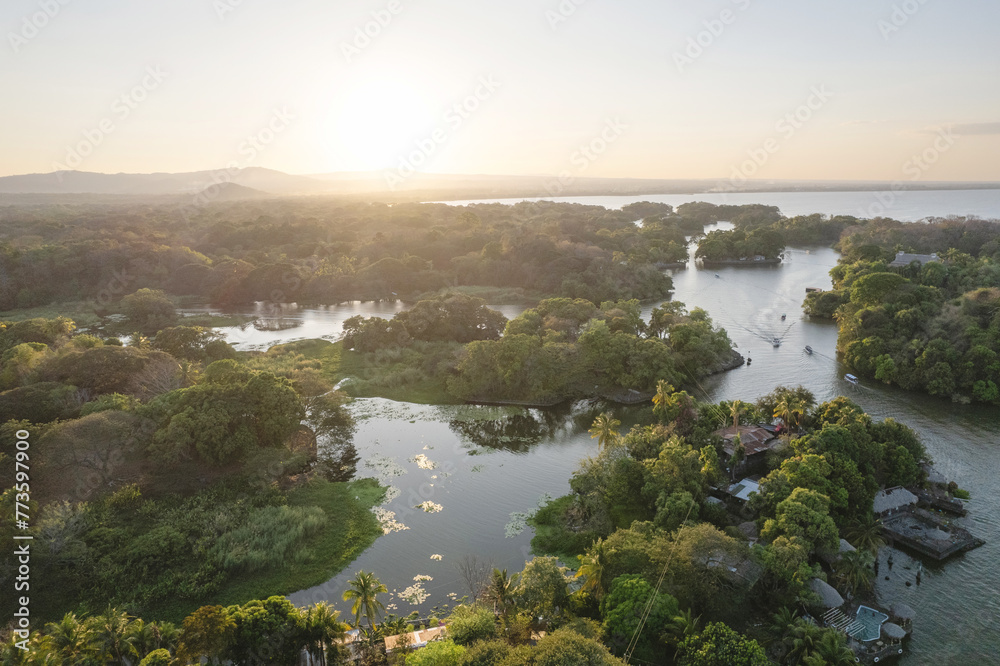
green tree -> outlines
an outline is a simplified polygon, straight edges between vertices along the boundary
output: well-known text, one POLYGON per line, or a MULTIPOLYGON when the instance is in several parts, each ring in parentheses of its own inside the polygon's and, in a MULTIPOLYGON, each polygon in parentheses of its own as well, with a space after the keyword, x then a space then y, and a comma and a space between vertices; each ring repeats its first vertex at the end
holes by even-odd
POLYGON ((164 649, 158 649, 151 652, 141 659, 138 666, 171 666, 173 663, 173 658, 168 650, 164 649))
POLYGON ((89 624, 81 621, 72 613, 66 613, 58 622, 46 624, 46 632, 50 640, 51 648, 61 663, 67 666, 84 664, 95 651, 95 637, 89 624))
POLYGON ((614 657, 605 646, 596 640, 584 637, 570 629, 558 629, 541 639, 531 654, 530 662, 518 661, 517 664, 529 663, 533 666, 624 666, 624 662, 614 657))
POLYGON ((135 637, 129 632, 131 620, 128 614, 109 605, 102 614, 91 618, 88 622, 97 650, 107 658, 120 666, 125 666, 126 662, 133 657, 137 656, 135 646, 135 637))
POLYGON ((312 658, 322 666, 327 664, 328 653, 336 650, 339 643, 345 638, 348 627, 339 620, 339 611, 334 610, 327 602, 320 602, 307 608, 303 617, 306 648, 312 658))
POLYGON ((553 620, 565 606, 568 599, 567 584, 564 572, 555 557, 536 557, 527 563, 521 574, 516 592, 519 602, 535 616, 553 620))
POLYGON ((875 575, 873 567, 874 557, 870 551, 864 550, 843 552, 835 565, 836 576, 853 596, 859 592, 871 592, 874 588, 874 579, 875 575))
POLYGON ((766 666, 770 663, 762 647, 755 641, 741 635, 722 623, 710 623, 701 634, 688 638, 679 644, 677 662, 679 666, 766 666))
POLYGON ((205 606, 198 609, 183 620, 177 654, 182 663, 197 662, 201 657, 205 657, 210 665, 219 663, 234 637, 236 626, 236 622, 225 607, 219 606, 205 606))
POLYGON ((605 590, 603 579, 607 561, 604 542, 599 538, 585 553, 577 556, 580 563, 574 578, 583 578, 584 582, 579 591, 583 593, 592 593, 599 602, 603 598, 605 590))
POLYGON ((834 552, 839 541, 838 531, 834 522, 829 516, 829 498, 815 491, 799 487, 793 490, 789 497, 778 504, 775 518, 766 520, 760 536, 767 540, 772 540, 782 535, 801 538, 809 545, 811 552, 820 551, 834 552))
POLYGON ((235 622, 233 637, 223 656, 233 661, 248 666, 263 666, 267 664, 295 663, 307 643, 306 639, 303 614, 285 597, 273 596, 263 600, 254 600, 240 606, 232 606, 226 609, 235 622))
POLYGON ((433 641, 426 646, 408 656, 406 660, 407 666, 454 666, 461 663, 466 652, 466 648, 450 640, 433 641))
POLYGON ((614 646, 616 653, 624 654, 629 647, 633 647, 633 655, 642 660, 651 661, 663 650, 663 630, 673 619, 679 611, 677 600, 667 594, 656 591, 640 574, 618 576, 612 583, 609 592, 601 602, 601 612, 604 619, 603 627, 608 642, 614 646), (634 640, 641 624, 643 632, 634 640))
POLYGON ((493 612, 487 608, 480 606, 470 606, 462 604, 453 610, 448 620, 448 635, 457 645, 468 646, 479 641, 492 639, 497 636, 496 618, 493 612))
POLYGON ((349 589, 343 593, 343 600, 353 602, 351 611, 355 616, 355 627, 359 627, 362 615, 367 618, 371 629, 376 626, 376 620, 385 610, 385 606, 378 598, 378 594, 385 594, 389 591, 384 584, 371 572, 359 571, 353 579, 348 581, 349 589))
POLYGON ((162 290, 144 288, 122 298, 120 306, 130 330, 137 330, 143 333, 151 334, 174 325, 177 319, 177 312, 173 303, 162 290))

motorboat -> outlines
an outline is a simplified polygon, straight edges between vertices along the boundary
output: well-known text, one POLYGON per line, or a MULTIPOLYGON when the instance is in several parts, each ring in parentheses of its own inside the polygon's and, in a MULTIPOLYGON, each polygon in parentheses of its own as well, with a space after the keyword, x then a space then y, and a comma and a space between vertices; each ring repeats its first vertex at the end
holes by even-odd
POLYGON ((780 347, 781 342, 779 338, 775 337, 772 342, 774 348, 780 347))
POLYGON ((851 374, 846 374, 844 377, 845 380, 853 385, 859 385, 859 379, 855 375, 851 374))
POLYGON ((720 278, 720 276, 717 272, 715 275, 715 278, 720 278))
POLYGON ((781 316, 781 320, 784 321, 786 320, 786 314, 782 314, 781 316))
POLYGON ((805 352, 810 355, 812 355, 814 351, 811 347, 807 345, 805 348, 805 352))

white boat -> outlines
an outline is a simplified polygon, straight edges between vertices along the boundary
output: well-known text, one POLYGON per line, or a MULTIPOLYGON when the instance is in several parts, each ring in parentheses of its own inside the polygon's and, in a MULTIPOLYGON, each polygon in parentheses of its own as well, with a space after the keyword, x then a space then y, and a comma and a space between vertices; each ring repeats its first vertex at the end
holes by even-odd
POLYGON ((859 383, 859 379, 855 376, 852 374, 845 374, 844 379, 853 385, 858 385, 859 383))
POLYGON ((805 352, 810 355, 812 355, 814 351, 811 347, 807 345, 805 348, 805 352))
POLYGON ((781 342, 779 338, 774 338, 772 342, 774 348, 780 347, 781 342))

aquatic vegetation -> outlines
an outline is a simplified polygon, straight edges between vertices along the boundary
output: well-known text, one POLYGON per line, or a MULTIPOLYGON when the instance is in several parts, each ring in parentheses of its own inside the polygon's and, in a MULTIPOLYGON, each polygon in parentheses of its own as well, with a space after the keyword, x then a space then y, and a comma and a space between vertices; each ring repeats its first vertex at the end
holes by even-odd
POLYGON ((396 520, 396 513, 379 506, 372 509, 383 531, 383 535, 387 535, 396 532, 408 530, 410 528, 396 520))
POLYGON ((423 586, 423 583, 416 583, 399 593, 399 598, 408 602, 412 605, 418 605, 424 603, 430 595, 423 586))
POLYGON ((443 557, 442 555, 438 554, 432 554, 430 557, 431 560, 440 561, 442 561, 443 557))
POLYGON ((510 515, 510 520, 505 526, 504 530, 506 538, 512 538, 520 535, 526 529, 528 520, 535 516, 538 510, 552 501, 552 496, 548 493, 544 493, 538 500, 536 508, 526 512, 512 512, 510 515))
POLYGON ((427 513, 438 513, 443 510, 443 506, 430 501, 425 501, 413 507, 417 509, 421 509, 427 513))
POLYGON ((426 575, 417 575, 412 579, 416 582, 426 582, 433 581, 433 577, 426 575))
POLYGON ((385 496, 381 504, 383 505, 387 505, 397 498, 402 494, 402 490, 400 488, 393 486, 388 486, 385 493, 385 496))
POLYGON ((471 472, 476 473, 482 472, 486 465, 478 464, 471 468, 471 472))
POLYGON ((437 463, 430 460, 425 454, 418 454, 409 460, 409 462, 416 463, 419 468, 425 470, 432 470, 437 467, 437 463))
POLYGON ((407 470, 397 463, 395 458, 376 453, 364 462, 364 466, 374 472, 379 480, 385 485, 389 479, 407 474, 407 470))

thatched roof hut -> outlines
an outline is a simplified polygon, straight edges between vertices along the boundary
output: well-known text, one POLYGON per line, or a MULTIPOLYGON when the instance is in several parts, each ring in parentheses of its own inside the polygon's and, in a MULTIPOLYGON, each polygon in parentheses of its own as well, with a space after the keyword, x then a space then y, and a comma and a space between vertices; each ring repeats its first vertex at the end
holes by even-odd
POLYGON ((903 622, 915 620, 916 613, 914 609, 903 603, 894 603, 891 608, 891 613, 894 619, 902 620, 903 622))
POLYGON ((901 640, 905 637, 907 632, 898 625, 890 622, 887 622, 882 625, 881 629, 884 636, 892 640, 901 640))
POLYGON ((809 585, 810 589, 820 597, 822 607, 829 609, 841 606, 846 602, 837 590, 819 578, 815 578, 810 581, 809 585))

